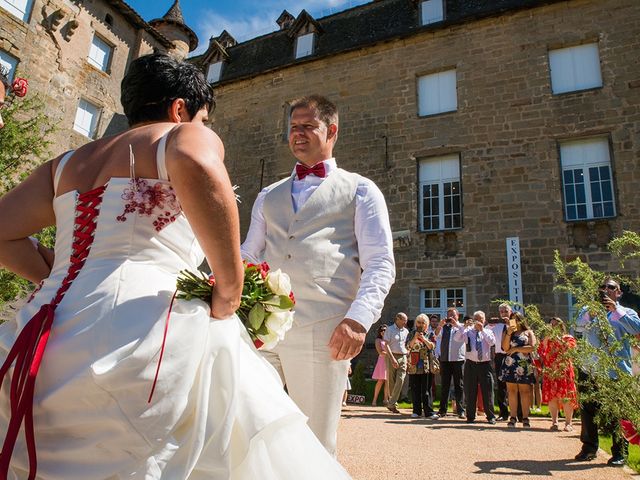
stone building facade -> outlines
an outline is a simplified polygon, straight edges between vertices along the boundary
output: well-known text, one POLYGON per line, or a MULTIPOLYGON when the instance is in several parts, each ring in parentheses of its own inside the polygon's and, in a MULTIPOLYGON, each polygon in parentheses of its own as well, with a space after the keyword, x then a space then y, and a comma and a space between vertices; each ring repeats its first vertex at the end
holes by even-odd
MULTIPOLYGON (((567 318, 571 306, 566 294, 554 293, 554 250, 566 259, 581 257, 602 271, 620 271, 605 247, 609 240, 627 230, 640 231, 640 206, 636 194, 640 173, 640 67, 636 57, 640 41, 640 3, 632 0, 510 1, 478 2, 467 0, 379 0, 327 17, 313 20, 305 11, 296 19, 285 11, 279 19, 280 31, 238 44, 227 32, 211 40, 208 52, 196 59, 216 84, 217 106, 212 125, 222 137, 233 182, 240 185, 242 226, 247 231, 252 203, 261 188, 289 174, 294 162, 286 142, 289 101, 307 93, 319 93, 334 99, 340 109, 340 133, 335 152, 339 165, 373 179, 387 198, 396 244, 397 280, 387 300, 381 321, 390 322, 395 311, 406 311, 411 318, 423 311, 443 314, 451 303, 469 315, 478 308, 497 315, 496 299, 509 298, 509 279, 516 279, 521 301, 538 304, 543 314, 567 318), (507 238, 518 238, 519 265, 508 253, 507 238)), ((638 264, 627 264, 637 275, 638 264)))
POLYGON ((120 103, 120 83, 130 62, 139 56, 156 51, 165 51, 183 59, 198 44, 195 35, 183 22, 179 4, 177 0, 164 17, 153 21, 155 28, 146 22, 123 0, 0 0, 0 62, 11 69, 11 74, 28 78, 31 94, 38 94, 44 99, 48 116, 56 121, 59 128, 53 139, 52 151, 57 153, 80 146, 90 140, 122 131, 127 126, 120 103), (185 45, 185 38, 191 42, 185 45))

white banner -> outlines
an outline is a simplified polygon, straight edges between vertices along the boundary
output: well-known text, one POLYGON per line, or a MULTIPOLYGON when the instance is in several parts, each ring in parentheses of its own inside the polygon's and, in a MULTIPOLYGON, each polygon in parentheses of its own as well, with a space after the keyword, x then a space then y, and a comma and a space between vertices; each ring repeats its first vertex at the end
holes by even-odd
POLYGON ((519 237, 510 237, 506 239, 507 267, 509 282, 509 300, 519 305, 514 305, 514 310, 521 311, 523 310, 522 305, 524 304, 523 297, 523 291, 519 237))

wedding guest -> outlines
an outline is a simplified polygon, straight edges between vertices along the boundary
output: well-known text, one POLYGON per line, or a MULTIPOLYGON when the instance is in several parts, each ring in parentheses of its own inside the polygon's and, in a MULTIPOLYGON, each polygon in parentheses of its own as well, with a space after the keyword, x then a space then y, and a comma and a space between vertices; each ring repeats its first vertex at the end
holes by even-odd
POLYGON ((449 391, 453 379, 453 386, 455 394, 455 409, 459 418, 465 418, 463 395, 463 368, 465 343, 455 339, 454 334, 463 327, 458 322, 459 314, 456 308, 449 308, 447 312, 447 318, 441 321, 436 332, 440 355, 441 391, 440 405, 438 413, 440 417, 445 417, 448 409, 449 391))
POLYGON ((394 413, 400 413, 397 408, 397 404, 401 394, 407 371, 407 357, 408 351, 406 345, 409 332, 406 327, 407 321, 407 314, 400 312, 396 314, 393 324, 389 325, 383 337, 386 344, 387 353, 386 358, 387 382, 389 386, 390 396, 387 406, 388 409, 394 413))
POLYGON ((342 400, 342 406, 347 406, 347 402, 348 394, 352 387, 351 385, 350 378, 351 374, 352 376, 352 370, 351 366, 349 366, 347 374, 346 383, 344 392, 342 400))
POLYGON ((383 324, 378 328, 377 337, 375 341, 375 347, 378 354, 378 358, 371 378, 376 381, 372 403, 373 407, 377 405, 377 399, 382 388, 383 390, 383 405, 387 405, 389 398, 389 386, 387 382, 386 357, 387 356, 386 343, 384 339, 384 334, 387 329, 387 325, 383 324))
POLYGON ((565 419, 564 431, 573 431, 572 420, 574 409, 578 407, 575 377, 572 361, 568 354, 569 350, 577 346, 575 338, 568 334, 564 323, 558 316, 550 319, 550 324, 553 329, 551 335, 543 339, 540 343, 538 350, 543 366, 542 401, 548 404, 552 422, 550 429, 555 431, 559 430, 558 421, 558 416, 560 408, 564 411, 565 419))
POLYGON ((436 332, 440 322, 439 314, 431 314, 429 317, 429 327, 427 331, 428 338, 435 346, 431 353, 434 358, 433 360, 435 373, 433 375, 431 394, 432 399, 436 399, 437 385, 440 375, 439 361, 440 355, 436 332))
POLYGON ((0 262, 8 269, 41 286, 14 318, 0 325, 0 434, 4 438, 0 461, 0 478, 60 480, 134 478, 185 480, 197 478, 254 479, 349 478, 306 425, 306 418, 284 391, 275 370, 261 357, 235 312, 240 304, 243 282, 238 211, 234 192, 223 162, 224 148, 219 137, 202 123, 215 105, 212 87, 196 66, 159 53, 133 59, 122 82, 121 101, 131 128, 120 134, 91 142, 40 166, 23 182, 0 199, 0 262), (217 277, 210 302, 172 298, 181 269, 196 271, 205 258, 217 277), (57 229, 54 264, 50 267, 27 236, 55 223, 57 229))
MULTIPOLYGON (((485 326, 485 315, 483 311, 476 311, 473 315, 473 324, 462 329, 458 329, 454 335, 454 340, 465 343, 464 384, 467 412, 466 423, 474 423, 476 415, 476 401, 479 388, 480 390, 487 420, 491 425, 496 423, 493 407, 493 379, 491 373, 491 349, 495 344, 495 338, 493 332, 485 326)), ((455 320, 453 326, 459 326, 455 320)))
POLYGON ((411 333, 407 340, 407 347, 409 351, 408 360, 408 373, 412 397, 413 409, 412 418, 419 418, 424 414, 425 418, 437 419, 438 415, 433 410, 433 406, 431 398, 431 387, 433 379, 433 375, 430 370, 431 366, 432 352, 435 346, 428 338, 427 328, 428 318, 425 314, 419 314, 414 321, 415 328, 411 333))
POLYGON ((340 401, 349 360, 361 351, 368 329, 380 316, 384 300, 395 278, 392 234, 385 200, 380 190, 371 180, 339 168, 332 153, 340 131, 337 105, 318 94, 294 100, 290 107, 289 149, 298 161, 290 176, 265 188, 257 197, 253 207, 251 224, 242 249, 243 257, 254 262, 266 261, 275 269, 279 268, 288 273, 295 288, 296 300, 295 323, 284 340, 264 355, 279 371, 290 395, 308 417, 310 426, 330 453, 335 454, 338 422, 340 418, 340 401))
POLYGON ((507 354, 499 378, 507 384, 510 415, 508 427, 516 427, 518 404, 520 403, 523 415, 522 423, 525 428, 530 428, 529 414, 531 402, 531 385, 535 382, 533 370, 534 368, 531 355, 536 346, 535 334, 529 327, 524 316, 519 312, 513 312, 510 317, 506 333, 502 341, 502 347, 507 354), (520 402, 518 402, 518 393, 520 397, 520 402))
POLYGON ((508 397, 506 383, 502 381, 499 377, 506 355, 505 351, 502 347, 502 340, 506 331, 508 320, 512 312, 510 305, 506 303, 501 303, 498 308, 499 317, 491 322, 487 327, 491 329, 496 340, 495 347, 495 353, 493 367, 493 373, 495 382, 496 400, 499 410, 499 415, 496 421, 507 421, 509 417, 508 397))
MULTIPOLYGON (((584 332, 584 339, 595 348, 601 349, 617 341, 621 342, 620 347, 616 352, 606 352, 613 355, 618 361, 618 372, 613 371, 609 372, 610 378, 615 379, 620 375, 632 375, 630 343, 627 336, 640 334, 640 318, 635 310, 621 306, 619 300, 622 295, 619 283, 612 278, 606 278, 600 287, 601 301, 607 311, 607 320, 612 330, 612 334, 608 337, 601 329, 596 318, 592 318, 587 309, 581 311, 577 320, 577 328, 584 332)), ((595 420, 599 410, 599 405, 597 401, 580 401, 581 429, 580 439, 582 443, 581 451, 574 458, 579 461, 588 461, 594 459, 599 446, 598 425, 595 420)), ((628 453, 628 442, 621 436, 618 427, 619 419, 615 418, 603 419, 600 426, 612 433, 612 457, 607 461, 610 466, 622 467, 626 464, 628 453)), ((580 370, 578 384, 580 388, 597 390, 597 383, 587 371, 580 370)))

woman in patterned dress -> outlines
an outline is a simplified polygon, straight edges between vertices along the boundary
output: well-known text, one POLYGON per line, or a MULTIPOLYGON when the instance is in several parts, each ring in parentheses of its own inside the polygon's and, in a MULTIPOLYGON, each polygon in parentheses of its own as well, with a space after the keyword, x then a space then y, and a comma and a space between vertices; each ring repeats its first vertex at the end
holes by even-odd
POLYGON ((508 426, 515 427, 517 421, 518 399, 518 393, 523 414, 523 427, 530 428, 529 416, 532 391, 531 387, 535 382, 533 361, 531 353, 535 350, 536 342, 535 334, 529 327, 524 316, 518 312, 513 312, 510 317, 508 326, 502 340, 502 347, 507 355, 500 373, 499 379, 507 384, 510 415, 508 426))

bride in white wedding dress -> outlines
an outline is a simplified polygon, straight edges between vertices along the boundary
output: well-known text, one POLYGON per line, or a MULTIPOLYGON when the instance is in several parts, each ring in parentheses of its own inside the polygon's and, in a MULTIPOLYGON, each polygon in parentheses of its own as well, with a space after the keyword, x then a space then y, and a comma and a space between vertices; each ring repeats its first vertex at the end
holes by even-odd
POLYGON ((158 54, 134 60, 122 84, 122 103, 132 128, 117 136, 95 141, 39 167, 27 180, 0 199, 0 265, 40 285, 15 319, 0 326, 0 442, 0 479, 38 478, 47 480, 218 479, 294 480, 350 478, 347 473, 324 449, 306 425, 306 418, 286 395, 275 371, 257 352, 234 311, 238 307, 243 280, 237 208, 234 195, 223 161, 223 143, 202 123, 214 102, 211 88, 196 67, 158 54), (178 273, 184 269, 195 270, 205 257, 217 276, 212 302, 176 300, 170 307, 178 273), (28 237, 52 223, 58 227, 53 265, 28 237), (165 350, 157 372, 161 348, 165 350))

